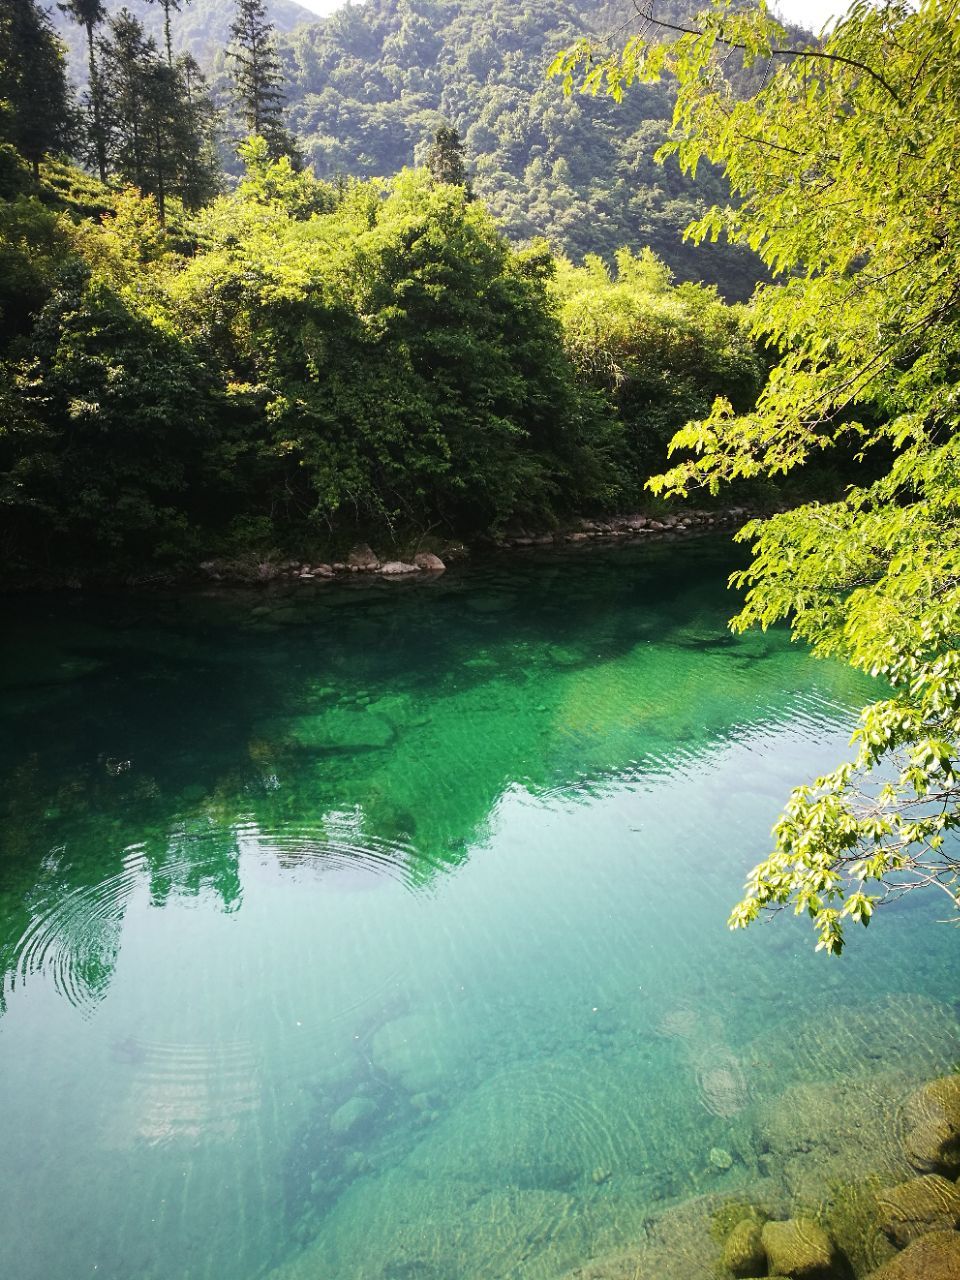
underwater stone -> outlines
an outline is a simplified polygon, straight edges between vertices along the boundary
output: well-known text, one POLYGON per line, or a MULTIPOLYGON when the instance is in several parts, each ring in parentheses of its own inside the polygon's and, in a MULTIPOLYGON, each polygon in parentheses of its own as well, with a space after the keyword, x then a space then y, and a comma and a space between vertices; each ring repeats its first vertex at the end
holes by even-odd
POLYGON ((376 1067, 405 1088, 410 1095, 431 1094, 444 1086, 445 1073, 437 1046, 441 1030, 436 1020, 424 1015, 414 1013, 403 1015, 384 1024, 377 1030, 371 1041, 370 1056, 376 1067))
POLYGON ((387 720, 362 710, 354 710, 343 707, 337 707, 323 713, 272 721, 265 736, 280 739, 291 746, 319 750, 348 750, 385 747, 393 741, 394 729, 387 720))
POLYGON ((960 1232, 935 1231, 920 1237, 908 1245, 905 1250, 869 1276, 867 1280, 956 1280, 960 1275, 960 1232))
POLYGON ((790 1277, 794 1280, 826 1280, 831 1274, 834 1250, 829 1238, 820 1226, 811 1219, 799 1218, 785 1221, 768 1222, 762 1229, 761 1237, 772 1271, 790 1277))
POLYGON ((336 1110, 330 1120, 331 1131, 338 1136, 356 1135, 368 1128, 377 1113, 377 1105, 368 1097, 353 1097, 336 1110))
POLYGON ((950 1230, 960 1226, 960 1188, 940 1175, 928 1174, 908 1181, 879 1193, 876 1197, 881 1216, 880 1223, 885 1234, 897 1244, 904 1246, 917 1237, 933 1230, 950 1230))
POLYGON ((744 1219, 736 1225, 725 1243, 722 1256, 723 1264, 735 1277, 755 1277, 764 1275, 767 1267, 767 1256, 762 1240, 762 1232, 759 1224, 749 1219, 744 1219))
POLYGON ((960 1075, 952 1075, 939 1078, 922 1087, 907 1102, 904 1109, 905 1136, 904 1143, 907 1158, 914 1167, 923 1172, 940 1173, 954 1178, 960 1171, 960 1075))

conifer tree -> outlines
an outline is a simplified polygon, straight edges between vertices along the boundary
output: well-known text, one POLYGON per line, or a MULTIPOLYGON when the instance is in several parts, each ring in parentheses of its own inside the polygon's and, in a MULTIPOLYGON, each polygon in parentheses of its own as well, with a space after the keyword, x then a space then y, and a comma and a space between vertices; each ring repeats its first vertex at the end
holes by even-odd
POLYGON ((188 208, 198 208, 216 195, 220 188, 221 167, 216 142, 221 119, 214 105, 205 76, 196 60, 188 53, 180 56, 175 65, 178 81, 180 119, 176 135, 180 149, 178 161, 180 197, 188 208))
MULTIPOLYGON (((171 18, 171 12, 180 12, 181 6, 181 0, 159 0, 164 10, 164 43, 168 67, 173 67, 171 18)), ((151 4, 159 1, 157 0, 150 0, 151 4)))
POLYGON ((91 120, 90 130, 93 156, 101 181, 107 182, 107 145, 102 106, 102 90, 95 52, 95 32, 106 16, 102 0, 66 0, 59 7, 84 29, 87 37, 89 83, 87 97, 91 120))
POLYGON ((427 167, 436 181, 465 188, 468 194, 472 198, 472 186, 466 169, 463 144, 458 131, 451 126, 442 126, 437 131, 433 142, 427 153, 426 160, 427 167))
POLYGON ((124 181, 136 185, 143 194, 155 196, 161 221, 165 220, 167 197, 178 195, 188 205, 196 207, 216 191, 216 165, 211 144, 214 112, 195 61, 185 59, 171 67, 160 54, 152 38, 147 38, 138 19, 124 9, 110 22, 108 35, 100 44, 104 115, 109 138, 112 170, 124 181))
POLYGON ((47 16, 33 0, 5 0, 0 12, 0 97, 6 104, 3 122, 3 134, 33 167, 35 175, 39 175, 39 163, 48 152, 68 149, 73 139, 73 115, 65 67, 64 50, 47 16))
POLYGON ((263 0, 237 0, 237 12, 231 28, 231 44, 227 54, 233 64, 233 94, 235 108, 246 133, 265 137, 273 159, 286 155, 296 159, 297 153, 293 140, 282 124, 283 90, 283 75, 274 37, 274 28, 268 20, 263 0))

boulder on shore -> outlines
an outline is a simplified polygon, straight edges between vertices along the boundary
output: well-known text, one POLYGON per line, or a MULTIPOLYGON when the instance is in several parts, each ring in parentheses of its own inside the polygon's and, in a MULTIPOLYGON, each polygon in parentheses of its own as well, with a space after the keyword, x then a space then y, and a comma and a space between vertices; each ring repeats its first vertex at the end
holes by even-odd
POLYGON ((375 571, 380 565, 379 559, 368 544, 359 543, 349 553, 347 559, 347 567, 352 570, 365 571, 375 571))
POLYGON ((417 568, 421 570, 433 573, 443 573, 446 567, 442 559, 433 553, 427 552, 420 552, 414 558, 414 563, 417 568))
POLYGON ((908 1245, 906 1249, 870 1275, 867 1280, 956 1280, 960 1275, 960 1232, 950 1231, 935 1231, 920 1237, 908 1245))
POLYGON ((880 1223, 885 1234, 895 1243, 903 1247, 916 1238, 933 1230, 953 1230, 960 1226, 960 1188, 940 1175, 928 1174, 902 1183, 878 1194, 877 1201, 881 1216, 880 1223))
POLYGON ((940 1078, 925 1085, 910 1097, 904 1108, 905 1152, 910 1163, 920 1171, 955 1177, 960 1173, 960 1074, 940 1078))
POLYGON ((379 572, 385 576, 399 576, 417 572, 417 566, 412 564, 397 560, 384 563, 380 567, 379 572))
POLYGON ((828 1280, 832 1273, 834 1250, 829 1237, 815 1221, 806 1217, 782 1221, 770 1221, 762 1227, 761 1238, 771 1272, 789 1277, 793 1280, 828 1280))

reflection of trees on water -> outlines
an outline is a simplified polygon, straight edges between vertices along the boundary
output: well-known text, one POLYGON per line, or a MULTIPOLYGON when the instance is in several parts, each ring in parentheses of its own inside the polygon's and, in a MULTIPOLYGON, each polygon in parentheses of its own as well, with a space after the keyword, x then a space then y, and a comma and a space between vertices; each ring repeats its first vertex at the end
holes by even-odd
MULTIPOLYGON (((45 605, 6 638, 17 649, 0 703, 0 959, 6 991, 15 985, 25 938, 42 937, 88 1002, 107 990, 129 893, 146 884, 152 905, 207 894, 229 912, 241 904, 240 857, 245 846, 276 857, 283 867, 363 866, 420 885, 461 862, 484 836, 499 798, 511 787, 574 802, 623 783, 694 765, 752 726, 789 720, 814 670, 756 660, 785 653, 779 640, 749 638, 727 645, 723 626, 731 605, 722 588, 729 565, 710 547, 564 559, 442 580, 421 591, 387 583, 368 590, 96 601, 83 608, 45 605)), ((820 664, 817 681, 843 699, 850 677, 820 664)))

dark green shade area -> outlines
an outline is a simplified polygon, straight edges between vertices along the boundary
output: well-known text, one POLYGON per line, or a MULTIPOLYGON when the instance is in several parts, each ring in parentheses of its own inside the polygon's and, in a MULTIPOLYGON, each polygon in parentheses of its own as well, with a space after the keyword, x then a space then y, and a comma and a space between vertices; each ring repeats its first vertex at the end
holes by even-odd
POLYGON ((934 926, 938 906, 914 895, 837 963, 813 954, 803 921, 730 936, 724 920, 790 786, 838 757, 872 685, 838 665, 814 661, 781 631, 733 638, 724 625, 735 604, 723 585, 736 557, 725 544, 705 540, 488 562, 422 584, 328 585, 203 595, 24 597, 8 608, 0 649, 0 1088, 5 1104, 0 1160, 0 1273, 22 1280, 214 1280, 555 1278, 592 1259, 655 1240, 660 1280, 693 1275, 690 1250, 715 1249, 702 1222, 680 1232, 699 1195, 762 1196, 784 1207, 817 1198, 831 1181, 888 1169, 896 1103, 912 1085, 960 1059, 956 932, 934 926))

